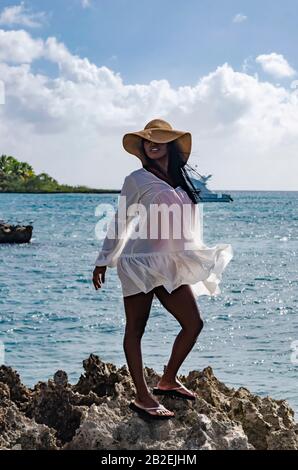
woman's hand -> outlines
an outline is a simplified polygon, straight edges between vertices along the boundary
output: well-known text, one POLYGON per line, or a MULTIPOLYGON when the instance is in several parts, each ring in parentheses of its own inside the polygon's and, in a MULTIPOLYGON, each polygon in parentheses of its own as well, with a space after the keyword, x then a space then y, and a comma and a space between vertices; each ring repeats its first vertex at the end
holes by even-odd
POLYGON ((106 282, 105 281, 105 274, 107 267, 108 266, 96 266, 93 272, 93 283, 96 290, 97 290, 102 287, 102 283, 106 282))

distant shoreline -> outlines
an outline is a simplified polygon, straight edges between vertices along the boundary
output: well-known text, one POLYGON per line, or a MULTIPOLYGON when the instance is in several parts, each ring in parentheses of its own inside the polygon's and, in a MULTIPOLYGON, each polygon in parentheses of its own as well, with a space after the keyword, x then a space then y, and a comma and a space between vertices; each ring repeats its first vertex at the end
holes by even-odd
POLYGON ((76 193, 80 194, 84 193, 91 194, 117 194, 122 191, 118 189, 109 189, 97 188, 81 185, 77 185, 59 184, 58 181, 45 172, 38 174, 35 173, 33 167, 26 162, 21 162, 12 156, 2 155, 0 158, 0 193, 27 194, 56 194, 60 193, 64 194, 69 193, 76 193))
MULTIPOLYGON (((2 155, 0 158, 0 193, 21 194, 77 194, 117 194, 121 193, 121 189, 99 189, 81 185, 76 185, 60 184, 52 177, 45 172, 38 174, 35 173, 33 167, 26 162, 19 161, 13 156, 2 155)), ((214 193, 235 192, 291 192, 296 193, 298 190, 276 190, 278 189, 269 190, 229 189, 210 189, 214 193)))

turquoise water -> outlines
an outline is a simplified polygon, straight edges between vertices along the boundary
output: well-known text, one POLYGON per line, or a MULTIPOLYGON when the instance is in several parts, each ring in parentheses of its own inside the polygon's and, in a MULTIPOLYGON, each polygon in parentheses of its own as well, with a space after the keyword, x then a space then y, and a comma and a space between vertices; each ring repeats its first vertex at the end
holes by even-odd
MULTIPOLYGON (((5 363, 17 369, 24 383, 31 386, 39 380, 47 380, 58 369, 65 369, 74 383, 82 372, 82 361, 92 352, 97 354, 105 361, 121 366, 126 363, 122 344, 125 325, 125 317, 120 283, 115 268, 107 270, 106 283, 101 290, 95 291, 91 280, 94 261, 101 242, 95 238, 95 208, 101 202, 117 202, 118 195, 62 194, 0 194, 0 219, 13 223, 34 223, 32 243, 24 245, 0 245, 0 337, 5 349, 5 363)), ((221 286, 222 292, 217 298, 199 297, 198 303, 206 325, 198 341, 178 372, 184 374, 210 365, 219 379, 234 387, 244 386, 263 396, 268 394, 278 399, 285 398, 298 412, 298 365, 291 362, 291 343, 298 339, 298 265, 297 261, 298 241, 298 192, 245 192, 229 191, 235 201, 231 203, 204 203, 204 242, 211 246, 220 242, 231 243, 234 250, 234 257, 226 268, 221 286)), ((144 364, 161 373, 171 352, 172 344, 180 329, 175 319, 155 299, 142 343, 144 364)))

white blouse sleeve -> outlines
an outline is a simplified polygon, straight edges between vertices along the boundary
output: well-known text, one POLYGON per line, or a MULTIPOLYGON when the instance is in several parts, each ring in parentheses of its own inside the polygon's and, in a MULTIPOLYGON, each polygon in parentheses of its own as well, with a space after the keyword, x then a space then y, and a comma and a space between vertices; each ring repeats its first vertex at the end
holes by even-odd
POLYGON ((102 266, 115 267, 126 242, 128 237, 128 233, 136 214, 128 215, 127 214, 130 205, 138 202, 139 196, 139 192, 137 184, 132 176, 128 175, 125 178, 120 195, 120 200, 117 209, 110 222, 107 233, 95 262, 95 266, 102 266), (121 196, 126 196, 126 199, 122 197, 121 196))

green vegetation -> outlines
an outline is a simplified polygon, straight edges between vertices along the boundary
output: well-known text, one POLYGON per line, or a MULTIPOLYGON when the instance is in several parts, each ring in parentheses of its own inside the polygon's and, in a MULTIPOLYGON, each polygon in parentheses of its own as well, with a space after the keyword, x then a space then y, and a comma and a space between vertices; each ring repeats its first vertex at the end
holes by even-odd
POLYGON ((18 161, 15 157, 3 155, 0 158, 0 192, 17 192, 40 193, 66 192, 93 193, 114 193, 119 191, 115 190, 95 189, 84 186, 79 186, 61 185, 53 178, 46 173, 35 174, 34 169, 27 163, 18 161))

